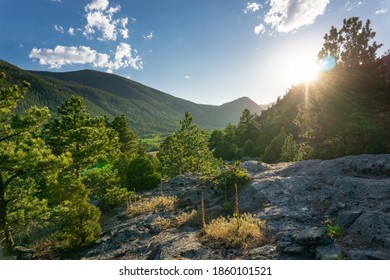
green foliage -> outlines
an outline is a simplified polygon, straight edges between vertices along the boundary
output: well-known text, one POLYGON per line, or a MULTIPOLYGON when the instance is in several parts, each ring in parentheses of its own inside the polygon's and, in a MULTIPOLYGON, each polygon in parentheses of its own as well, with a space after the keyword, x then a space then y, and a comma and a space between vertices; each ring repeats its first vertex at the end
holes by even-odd
POLYGON ((23 180, 21 178, 17 178, 12 182, 12 186, 7 193, 7 222, 15 244, 28 244, 31 239, 36 239, 40 237, 39 232, 49 226, 52 212, 48 205, 47 199, 41 197, 38 184, 34 179, 30 178, 23 180))
POLYGON ((238 186, 242 185, 248 182, 251 178, 246 169, 241 166, 240 162, 234 162, 236 163, 230 165, 224 166, 221 173, 217 178, 218 184, 221 186, 231 187, 237 184, 238 186))
MULTIPOLYGON (((29 86, 28 82, 24 82, 21 91, 17 85, 0 89, 0 227, 1 237, 6 251, 10 250, 14 244, 13 234, 20 232, 27 228, 30 224, 24 219, 26 212, 19 208, 27 208, 32 216, 36 216, 39 212, 44 212, 46 201, 34 196, 40 189, 50 184, 55 184, 58 173, 61 169, 69 165, 69 158, 67 154, 57 156, 53 155, 51 151, 42 139, 36 137, 37 132, 40 125, 50 117, 47 107, 40 109, 36 107, 32 107, 23 114, 14 114, 13 110, 16 106, 18 101, 23 98, 29 86), (17 195, 21 196, 16 205, 11 205, 17 195), (24 185, 24 181, 32 184, 29 188, 24 185), (19 221, 16 217, 22 218, 19 221)), ((1 81, 5 80, 5 73, 0 74, 1 81)))
POLYGON ((369 19, 365 24, 358 18, 354 17, 344 20, 342 28, 338 29, 334 27, 324 36, 324 45, 318 55, 320 62, 326 64, 326 59, 332 58, 337 63, 336 67, 325 67, 316 81, 295 86, 288 90, 285 96, 279 98, 275 104, 259 116, 252 115, 247 111, 243 112, 240 122, 237 126, 230 127, 231 137, 226 137, 228 127, 224 130, 214 132, 209 142, 209 146, 213 151, 215 156, 228 160, 255 157, 269 163, 317 158, 328 159, 354 154, 377 153, 390 153, 390 123, 386 120, 390 119, 390 94, 389 70, 385 66, 383 60, 376 57, 376 52, 382 46, 374 41, 375 33, 371 28, 369 19))
POLYGON ((298 147, 293 135, 290 133, 285 139, 285 140, 281 148, 281 152, 280 157, 282 161, 286 162, 293 161, 297 159, 298 149, 298 147))
POLYGON ((236 126, 231 124, 227 124, 229 125, 223 130, 217 130, 213 131, 209 139, 209 148, 213 151, 213 155, 218 158, 221 158, 227 160, 234 160, 240 158, 240 152, 238 144, 237 137, 236 126))
POLYGON ((233 205, 231 201, 226 200, 224 201, 223 201, 222 205, 222 209, 226 212, 231 211, 233 209, 233 205))
POLYGON ((127 188, 130 190, 136 189, 137 191, 150 189, 156 187, 159 182, 160 184, 161 178, 161 174, 157 171, 158 165, 157 159, 151 159, 146 156, 139 156, 131 161, 128 167, 127 174, 128 181, 127 182, 127 188))
POLYGON ((127 202, 131 194, 126 188, 122 188, 120 183, 120 179, 118 175, 118 170, 111 164, 105 163, 107 164, 101 164, 94 167, 83 172, 81 178, 87 189, 91 190, 91 194, 96 198, 100 200, 98 205, 100 209, 104 211, 109 210, 116 206, 127 202))
POLYGON ((131 130, 130 127, 127 117, 124 115, 120 115, 119 117, 115 117, 113 121, 109 122, 107 126, 115 130, 118 134, 118 140, 120 144, 120 148, 121 152, 129 157, 132 157, 137 151, 137 136, 134 131, 131 130))
POLYGON ((95 207, 87 202, 82 196, 80 199, 66 200, 54 208, 54 222, 57 230, 54 235, 54 236, 57 241, 57 246, 62 249, 69 249, 89 245, 99 237, 101 233, 101 228, 99 223, 100 211, 95 207))
POLYGON ((208 144, 203 132, 194 124, 191 114, 187 112, 183 120, 180 121, 180 129, 172 135, 166 138, 162 144, 161 144, 158 156, 162 164, 162 170, 164 175, 170 177, 186 173, 201 173, 207 175, 219 173, 219 163, 217 159, 215 159, 212 153, 208 148, 208 144))
POLYGON ((299 161, 311 159, 314 157, 314 149, 309 145, 305 143, 303 143, 299 145, 298 152, 295 159, 297 161, 299 161))
POLYGON ((362 22, 358 17, 352 17, 348 19, 344 19, 343 26, 339 31, 333 25, 329 33, 325 34, 324 39, 324 44, 318 55, 320 59, 327 55, 330 55, 336 58, 337 62, 342 66, 351 69, 376 62, 376 52, 383 44, 377 44, 376 41, 370 43, 370 41, 374 39, 376 33, 372 31, 370 26, 371 22, 368 19, 364 26, 362 22))
POLYGON ((134 197, 134 192, 129 192, 126 188, 122 188, 116 186, 106 189, 106 194, 103 194, 102 199, 99 205, 99 207, 103 210, 107 210, 112 209, 112 208, 121 204, 128 203, 129 199, 130 199, 134 197))
POLYGON ((334 238, 340 237, 344 232, 344 227, 338 224, 328 224, 327 229, 328 227, 328 232, 331 237, 334 238))
POLYGON ((82 171, 104 160, 114 158, 119 152, 119 146, 118 137, 114 130, 106 127, 106 120, 102 117, 92 118, 90 114, 86 111, 82 98, 72 96, 72 98, 62 104, 58 107, 59 117, 52 120, 48 123, 42 136, 52 149, 54 153, 58 155, 69 151, 72 155, 72 163, 71 167, 78 179, 82 171))
POLYGON ((286 131, 285 131, 284 127, 282 127, 279 133, 270 143, 266 148, 262 157, 262 161, 269 163, 273 163, 277 162, 281 160, 281 151, 287 137, 286 131))
POLYGON ((151 134, 149 135, 145 135, 140 138, 147 152, 158 152, 160 146, 164 139, 170 135, 171 134, 151 134))
POLYGON ((118 176, 118 172, 112 165, 107 163, 108 164, 97 165, 93 167, 82 172, 81 179, 87 188, 91 190, 91 194, 99 199, 103 197, 106 193, 109 188, 120 185, 120 179, 118 176))
POLYGON ((254 112, 260 113, 261 107, 247 97, 219 106, 197 104, 173 96, 122 77, 102 72, 86 70, 63 73, 57 72, 47 72, 25 71, 0 60, 0 71, 6 72, 16 81, 28 80, 31 84, 30 93, 17 109, 21 112, 34 105, 41 107, 47 106, 52 113, 56 115, 56 108, 62 103, 70 99, 72 95, 82 97, 88 110, 92 116, 106 116, 111 119, 122 114, 126 116, 133 130, 140 136, 151 134, 166 134, 177 130, 179 122, 186 110, 191 111, 201 129, 217 129, 222 128, 230 122, 237 122, 243 109, 247 108, 254 112))

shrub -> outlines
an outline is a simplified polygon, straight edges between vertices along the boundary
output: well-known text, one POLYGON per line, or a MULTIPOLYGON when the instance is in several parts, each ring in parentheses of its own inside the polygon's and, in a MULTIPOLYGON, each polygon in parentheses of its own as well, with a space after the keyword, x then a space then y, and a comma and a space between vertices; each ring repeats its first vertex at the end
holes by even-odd
POLYGON ((121 204, 127 203, 130 199, 134 197, 134 192, 129 191, 125 188, 121 188, 116 186, 106 190, 106 193, 102 196, 102 200, 99 204, 99 208, 103 210, 108 210, 111 208, 121 204))
POLYGON ((338 224, 328 224, 328 231, 329 235, 333 238, 336 238, 342 235, 344 231, 344 227, 338 224))
POLYGON ((242 248, 246 248, 254 246, 265 243, 267 241, 265 232, 266 228, 265 226, 265 222, 258 219, 249 214, 244 214, 240 216, 230 217, 226 218, 222 217, 212 220, 210 224, 205 225, 204 230, 207 237, 213 240, 221 241, 227 245, 237 246, 242 248))
POLYGON ((152 160, 145 156, 141 156, 132 160, 128 167, 127 180, 128 189, 145 190, 153 188, 160 182, 161 178, 161 174, 156 171, 155 165, 152 160))
POLYGON ((184 225, 195 226, 199 226, 201 223, 201 218, 197 211, 193 209, 190 213, 188 213, 184 212, 175 217, 175 222, 177 227, 186 226, 184 225))
POLYGON ((148 199, 146 199, 142 201, 136 202, 129 206, 129 210, 132 215, 136 215, 155 211, 162 210, 173 210, 175 206, 177 199, 176 197, 172 196, 157 196, 159 197, 155 197, 148 199))
POLYGON ((226 186, 230 187, 235 185, 235 184, 239 185, 243 185, 251 179, 250 176, 245 168, 241 166, 240 162, 236 162, 232 165, 228 166, 222 171, 221 175, 217 177, 217 181, 220 186, 226 186))
POLYGON ((65 201, 54 209, 55 225, 58 230, 54 235, 58 247, 62 249, 72 249, 74 248, 88 245, 95 241, 101 235, 101 228, 99 223, 100 213, 99 209, 84 201, 77 201, 73 202, 69 201, 65 201))

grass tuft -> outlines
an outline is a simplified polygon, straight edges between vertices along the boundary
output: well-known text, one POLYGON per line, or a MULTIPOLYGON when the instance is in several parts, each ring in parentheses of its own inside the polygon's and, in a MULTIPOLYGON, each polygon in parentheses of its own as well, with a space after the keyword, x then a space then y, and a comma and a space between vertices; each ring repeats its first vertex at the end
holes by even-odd
POLYGON ((145 213, 163 210, 170 211, 168 210, 173 210, 178 199, 174 196, 159 196, 139 201, 129 206, 129 210, 132 215, 137 215, 145 213))
POLYGON ((224 242, 227 245, 231 245, 243 248, 247 248, 259 245, 267 242, 266 233, 266 229, 265 222, 258 219, 249 214, 244 214, 239 216, 224 218, 226 217, 221 217, 213 220, 205 226, 204 230, 208 238, 212 240, 216 240, 224 242))

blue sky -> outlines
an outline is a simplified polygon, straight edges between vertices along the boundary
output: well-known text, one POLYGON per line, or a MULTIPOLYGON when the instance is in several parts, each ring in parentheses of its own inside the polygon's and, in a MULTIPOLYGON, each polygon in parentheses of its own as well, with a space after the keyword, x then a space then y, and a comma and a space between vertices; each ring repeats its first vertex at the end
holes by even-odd
POLYGON ((378 51, 381 56, 390 46, 390 0, 369 0, 357 1, 335 0, 271 0, 263 1, 218 0, 19 0, 0 0, 0 58, 24 69, 54 71, 70 71, 88 68, 118 74, 179 97, 202 104, 222 104, 246 95, 259 104, 272 103, 293 84, 305 78, 311 70, 323 42, 323 36, 332 26, 341 27, 343 18, 358 16, 363 20, 370 19, 372 28, 377 32, 376 41, 385 45, 378 51))

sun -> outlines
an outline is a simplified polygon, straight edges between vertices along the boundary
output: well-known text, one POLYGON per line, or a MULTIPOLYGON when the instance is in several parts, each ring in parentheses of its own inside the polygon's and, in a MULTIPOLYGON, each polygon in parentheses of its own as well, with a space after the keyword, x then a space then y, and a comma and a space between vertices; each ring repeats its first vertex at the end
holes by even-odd
POLYGON ((314 58, 308 55, 304 54, 297 54, 290 57, 284 61, 285 66, 284 71, 284 76, 285 82, 291 85, 296 85, 300 83, 307 82, 311 82, 317 78, 320 71, 320 67, 317 62, 315 56, 314 58))

